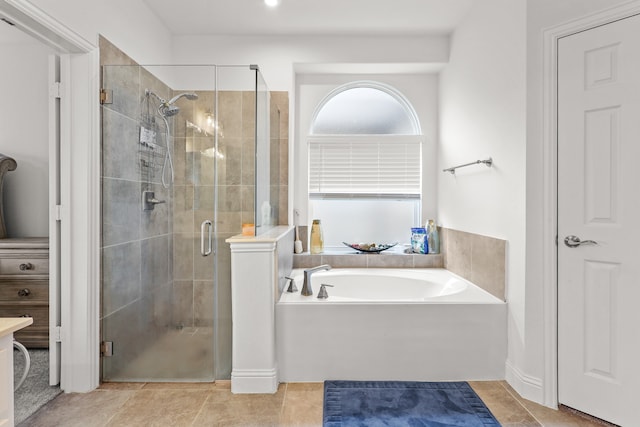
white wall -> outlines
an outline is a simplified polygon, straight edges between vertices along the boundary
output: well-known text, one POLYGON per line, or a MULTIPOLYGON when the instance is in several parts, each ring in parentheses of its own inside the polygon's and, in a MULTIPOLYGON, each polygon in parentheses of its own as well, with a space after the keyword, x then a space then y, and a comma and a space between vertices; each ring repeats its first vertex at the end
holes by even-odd
POLYGON ((231 65, 258 64, 270 90, 275 91, 292 91, 296 68, 302 64, 377 64, 379 69, 389 64, 406 64, 407 68, 422 64, 439 64, 446 63, 448 58, 448 36, 394 37, 345 37, 323 36, 252 36, 176 36, 173 41, 173 63, 231 65))
POLYGON ((440 97, 440 132, 438 161, 440 169, 489 157, 494 159, 494 167, 476 165, 457 171, 455 176, 440 171, 438 175, 439 224, 445 227, 507 240, 508 352, 508 361, 516 366, 523 366, 526 335, 525 314, 525 199, 526 179, 526 0, 487 0, 477 3, 454 33, 451 42, 450 62, 441 74, 440 97))
POLYGON ((4 185, 4 209, 8 237, 37 237, 48 236, 48 163, 49 159, 48 136, 48 84, 47 73, 49 49, 24 35, 26 40, 22 42, 3 43, 0 37, 0 55, 2 62, 0 69, 0 91, 2 98, 0 105, 0 152, 15 159, 17 163, 17 169, 6 173, 4 185))
MULTIPOLYGON (((527 173, 527 215, 526 228, 527 232, 526 315, 527 335, 525 364, 521 368, 529 375, 535 378, 542 378, 544 367, 543 325, 546 320, 542 318, 543 300, 543 239, 552 239, 556 236, 543 236, 544 206, 543 193, 543 95, 543 30, 551 27, 560 25, 595 12, 629 2, 625 0, 536 0, 527 2, 527 163, 526 167, 527 173)), ((536 399, 536 395, 529 398, 536 399)))
POLYGON ((171 35, 165 25, 146 5, 143 0, 30 0, 34 5, 64 24, 94 45, 98 46, 98 34, 101 34, 140 64, 172 64, 171 49, 171 35))

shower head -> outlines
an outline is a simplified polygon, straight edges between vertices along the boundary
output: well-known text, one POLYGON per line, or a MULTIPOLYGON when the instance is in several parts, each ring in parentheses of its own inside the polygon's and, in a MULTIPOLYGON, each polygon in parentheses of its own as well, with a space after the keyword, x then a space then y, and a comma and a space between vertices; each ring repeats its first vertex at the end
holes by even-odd
POLYGON ((180 98, 184 97, 189 100, 194 100, 198 99, 198 95, 190 92, 186 92, 175 96, 171 100, 167 101, 162 101, 160 107, 159 105, 158 111, 165 117, 170 117, 178 114, 180 110, 175 104, 180 98))
POLYGON ((160 97, 149 89, 145 89, 145 94, 147 97, 152 96, 156 98, 159 102, 158 111, 163 117, 170 117, 174 116, 178 114, 180 110, 178 106, 174 105, 176 101, 183 97, 187 98, 189 100, 194 100, 198 99, 198 95, 196 93, 188 92, 182 93, 174 97, 168 101, 160 97))
POLYGON ((186 93, 182 93, 172 98, 168 103, 169 105, 173 104, 179 99, 183 97, 187 98, 189 100, 197 100, 199 96, 195 93, 187 92, 186 93))
POLYGON ((168 105, 162 105, 159 109, 160 113, 164 116, 167 117, 171 117, 178 114, 180 111, 179 107, 170 104, 168 105))

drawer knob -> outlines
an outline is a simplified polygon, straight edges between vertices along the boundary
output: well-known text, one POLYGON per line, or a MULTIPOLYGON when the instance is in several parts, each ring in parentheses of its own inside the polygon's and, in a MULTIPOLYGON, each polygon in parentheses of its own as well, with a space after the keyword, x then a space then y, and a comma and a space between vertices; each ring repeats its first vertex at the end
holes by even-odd
POLYGON ((24 318, 32 318, 33 316, 29 314, 22 314, 24 315, 20 315, 19 317, 24 318))
POLYGON ((20 263, 19 269, 22 271, 28 270, 32 270, 34 269, 34 265, 31 263, 22 263, 21 265, 20 263))
POLYGON ((18 295, 21 297, 26 297, 30 295, 31 293, 29 289, 27 288, 26 288, 18 291, 18 295))

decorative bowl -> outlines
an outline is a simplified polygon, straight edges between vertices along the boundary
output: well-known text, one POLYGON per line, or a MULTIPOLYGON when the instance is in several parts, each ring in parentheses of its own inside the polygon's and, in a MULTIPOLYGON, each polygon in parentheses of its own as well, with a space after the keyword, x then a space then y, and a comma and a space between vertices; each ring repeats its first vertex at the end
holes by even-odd
POLYGON ((347 246, 360 252, 367 253, 378 253, 384 251, 397 245, 397 242, 392 244, 387 244, 365 243, 349 243, 343 242, 343 244, 347 246))

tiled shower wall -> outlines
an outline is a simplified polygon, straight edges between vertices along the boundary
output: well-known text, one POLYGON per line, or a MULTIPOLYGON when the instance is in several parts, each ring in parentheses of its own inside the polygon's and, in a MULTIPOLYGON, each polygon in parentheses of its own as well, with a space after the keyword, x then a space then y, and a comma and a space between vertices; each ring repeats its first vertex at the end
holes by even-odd
POLYGON ((169 88, 104 39, 100 38, 101 65, 124 65, 103 70, 103 86, 113 91, 113 103, 104 105, 101 110, 103 123, 102 178, 102 340, 114 341, 114 357, 104 359, 103 369, 107 378, 118 373, 163 333, 170 318, 172 291, 170 200, 170 194, 160 183, 159 171, 140 167, 137 141, 138 137, 141 102, 145 88, 151 88, 161 96, 169 96, 171 92, 169 88), (155 191, 156 198, 169 201, 147 212, 141 210, 141 195, 143 190, 155 191))
POLYGON ((211 91, 195 91, 188 89, 182 90, 173 90, 171 97, 186 92, 196 92, 199 98, 194 101, 182 97, 176 104, 180 109, 179 120, 174 120, 173 156, 175 180, 172 186, 173 200, 173 214, 170 220, 173 227, 173 265, 174 271, 172 320, 177 328, 212 328, 214 320, 214 255, 204 257, 200 255, 200 224, 205 220, 214 221, 215 203, 214 175, 215 171, 215 141, 213 130, 202 127, 206 120, 206 113, 213 114, 215 92, 211 91), (187 127, 187 122, 199 127, 187 127))
MULTIPOLYGON (((145 88, 150 88, 160 96, 168 99, 180 93, 194 91, 190 88, 170 89, 106 40, 101 38, 101 65, 131 65, 131 67, 107 67, 102 87, 113 90, 113 104, 103 106, 103 299, 103 339, 114 342, 114 347, 126 349, 126 353, 106 360, 106 365, 125 364, 141 353, 167 329, 211 331, 215 322, 216 332, 216 378, 229 378, 231 367, 231 296, 230 251, 225 239, 241 232, 243 222, 254 222, 255 138, 255 93, 251 91, 218 91, 218 112, 214 111, 215 91, 195 91, 199 97, 195 102, 182 97, 176 104, 180 109, 179 119, 170 119, 173 135, 175 182, 169 190, 161 186, 161 167, 151 172, 140 169, 137 145, 141 103, 145 88), (215 256, 200 256, 200 225, 206 219, 216 223, 215 256), (142 189, 154 190, 158 199, 168 201, 149 212, 142 212, 140 199, 142 189), (218 150, 215 149, 214 129, 207 118, 213 118, 219 129, 218 150), (214 217, 217 196, 217 213, 214 217)), ((279 224, 287 224, 288 140, 288 96, 286 92, 271 92, 271 198, 279 224)), ((117 371, 118 366, 108 366, 109 370, 117 371)))
POLYGON ((275 217, 277 221, 277 225, 288 225, 288 219, 288 136, 289 112, 289 101, 287 92, 271 91, 270 105, 271 119, 270 123, 271 175, 271 193, 270 197, 273 204, 276 204, 277 210, 275 217))
MULTIPOLYGON (((201 129, 176 127, 175 148, 176 178, 174 196, 174 294, 176 298, 174 309, 174 321, 183 326, 200 328, 211 324, 214 300, 217 305, 217 337, 216 348, 229 350, 217 352, 216 369, 218 378, 229 378, 231 371, 231 265, 230 247, 224 240, 242 232, 242 223, 254 222, 255 174, 255 93, 251 91, 231 91, 219 90, 218 95, 217 125, 219 129, 218 152, 215 148, 213 135, 205 135, 201 129), (215 269, 210 257, 205 258, 200 255, 200 228, 204 219, 214 221, 213 212, 216 188, 218 197, 215 240, 216 260, 215 269), (217 298, 214 298, 213 277, 215 271, 218 282, 217 298), (214 156, 217 156, 217 187, 214 187, 214 156)), ((288 113, 288 97, 286 92, 271 92, 272 121, 271 126, 271 197, 277 213, 284 212, 283 225, 287 220, 288 138, 282 136, 282 128, 286 129, 289 125, 281 123, 288 113), (280 108, 281 114, 274 114, 280 108)), ((206 119, 214 100, 215 92, 197 91, 199 99, 194 102, 182 98, 177 104, 181 109, 181 117, 206 131, 206 119)), ((191 90, 186 89, 174 91, 173 96, 191 90)))

